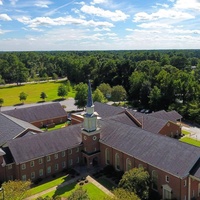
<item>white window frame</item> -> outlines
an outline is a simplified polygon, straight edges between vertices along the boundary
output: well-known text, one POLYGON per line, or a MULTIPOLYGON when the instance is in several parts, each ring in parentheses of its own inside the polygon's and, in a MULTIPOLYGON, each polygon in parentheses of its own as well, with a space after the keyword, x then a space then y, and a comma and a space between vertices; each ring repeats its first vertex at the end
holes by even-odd
POLYGON ((51 172, 51 166, 48 166, 47 169, 47 174, 50 174, 51 172))
POLYGON ((31 172, 31 179, 35 179, 35 172, 31 172))
POLYGON ((126 160, 126 171, 128 171, 132 168, 132 164, 130 159, 128 157, 126 160))
POLYGON ((62 157, 65 157, 66 154, 65 151, 62 151, 62 157))
POLYGON ((30 167, 34 167, 34 161, 30 161, 30 167))
POLYGON ((41 164, 43 163, 43 159, 41 158, 39 158, 38 163, 41 164))
POLYGON ((50 162, 51 160, 51 158, 49 154, 46 158, 47 162, 50 162))
POLYGON ((54 153, 54 158, 57 159, 58 159, 58 153, 56 153, 55 155, 54 153))
POLYGON ((62 164, 62 168, 65 168, 66 166, 66 161, 63 161, 62 164))
POLYGON ((69 161, 69 165, 72 166, 73 164, 73 159, 70 159, 69 161))
POLYGON ((22 181, 26 181, 26 175, 22 175, 22 181))
POLYGON ((69 155, 73 154, 72 153, 72 149, 69 149, 68 152, 69 155))
POLYGON ((21 166, 21 169, 24 170, 26 169, 26 164, 24 162, 21 166))
POLYGON ((165 180, 168 184, 170 179, 168 175, 165 176, 165 180))
POLYGON ((59 166, 56 162, 55 167, 55 171, 58 171, 59 167, 59 166))
POLYGON ((40 177, 43 176, 43 169, 40 169, 39 171, 39 175, 40 177))
POLYGON ((118 153, 116 153, 115 156, 115 169, 118 171, 120 171, 120 158, 118 153))

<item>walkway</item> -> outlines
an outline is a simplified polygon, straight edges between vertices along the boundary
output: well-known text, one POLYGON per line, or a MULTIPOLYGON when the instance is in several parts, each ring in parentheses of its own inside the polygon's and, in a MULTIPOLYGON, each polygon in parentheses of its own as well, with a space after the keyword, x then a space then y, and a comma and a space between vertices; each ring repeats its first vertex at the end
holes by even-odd
MULTIPOLYGON (((78 176, 69 180, 70 181, 67 181, 57 186, 55 186, 39 193, 31 196, 25 199, 26 200, 33 200, 46 194, 53 191, 58 189, 75 182, 82 177, 84 177, 83 173, 81 176, 78 176)), ((113 195, 108 189, 103 186, 90 176, 91 175, 84 174, 87 175, 86 178, 86 179, 97 187, 101 190, 106 194, 110 196, 114 196, 113 195)))

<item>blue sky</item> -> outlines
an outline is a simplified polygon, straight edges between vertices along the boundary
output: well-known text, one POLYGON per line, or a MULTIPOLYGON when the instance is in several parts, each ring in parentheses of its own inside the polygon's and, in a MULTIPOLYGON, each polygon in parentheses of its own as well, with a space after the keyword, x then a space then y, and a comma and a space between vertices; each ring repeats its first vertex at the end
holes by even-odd
POLYGON ((58 50, 118 50, 163 49, 200 49, 200 0, 123 0, 87 0, 83 1, 73 0, 19 0, 0 0, 0 51, 13 51, 58 50))

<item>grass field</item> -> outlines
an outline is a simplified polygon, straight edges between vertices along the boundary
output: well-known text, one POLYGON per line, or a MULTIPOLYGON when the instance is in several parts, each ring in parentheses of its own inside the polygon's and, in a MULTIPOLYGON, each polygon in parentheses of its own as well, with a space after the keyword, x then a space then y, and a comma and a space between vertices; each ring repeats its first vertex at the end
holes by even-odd
MULTIPOLYGON (((82 185, 83 189, 87 190, 88 195, 90 199, 91 200, 97 200, 95 199, 102 200, 103 200, 108 196, 97 187, 93 184, 91 183, 87 183, 87 184, 82 185)), ((64 197, 68 197, 73 191, 79 187, 80 187, 77 183, 73 183, 69 185, 68 185, 51 192, 44 195, 41 197, 47 197, 45 196, 54 197, 59 196, 64 197)))
POLYGON ((195 146, 200 147, 200 141, 187 137, 184 137, 179 140, 181 141, 195 146))
POLYGON ((185 135, 189 135, 191 133, 189 131, 183 130, 182 129, 182 134, 185 135))
MULTIPOLYGON (((24 92, 29 95, 28 96, 24 104, 35 103, 42 101, 42 100, 40 97, 41 92, 45 92, 47 96, 46 101, 49 101, 58 100, 60 97, 57 96, 57 91, 60 84, 65 82, 61 82, 57 81, 56 82, 52 82, 38 83, 29 84, 18 86, 14 86, 0 87, 0 98, 4 98, 4 102, 3 106, 9 106, 19 104, 21 103, 19 99, 19 94, 22 92, 24 92)), ((73 91, 71 92, 69 92, 67 97, 73 97, 75 96, 75 92, 73 91)))

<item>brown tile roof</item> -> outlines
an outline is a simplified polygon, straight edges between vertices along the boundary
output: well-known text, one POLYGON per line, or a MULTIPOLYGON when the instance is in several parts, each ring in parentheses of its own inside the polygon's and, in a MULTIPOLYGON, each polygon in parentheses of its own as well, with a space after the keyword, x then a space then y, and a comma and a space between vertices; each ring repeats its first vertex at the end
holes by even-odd
POLYGON ((200 148, 187 144, 183 143, 171 138, 157 134, 153 134, 142 129, 134 127, 120 123, 115 123, 117 122, 107 119, 101 121, 102 133, 100 142, 101 142, 116 149, 134 157, 146 163, 162 170, 170 173, 174 175, 182 178, 189 174, 189 172, 192 168, 199 158, 200 152, 200 148))
POLYGON ((60 104, 61 103, 50 103, 48 104, 40 105, 24 108, 19 108, 11 110, 5 111, 3 113, 28 122, 31 123, 40 121, 44 120, 53 119, 58 117, 62 117, 67 116, 67 114, 63 108, 60 104))
POLYGON ((82 141, 81 136, 81 132, 80 123, 79 125, 75 125, 60 129, 52 131, 45 132, 38 134, 24 137, 15 139, 8 142, 8 146, 11 152, 16 163, 17 164, 25 162, 31 160, 58 152, 63 151, 76 146, 80 145, 82 141))
POLYGON ((27 130, 31 130, 34 132, 42 132, 40 129, 27 122, 21 120, 7 115, 2 113, 0 113, 0 146, 4 145, 7 141, 17 137, 17 136, 21 135, 27 131, 27 130))

